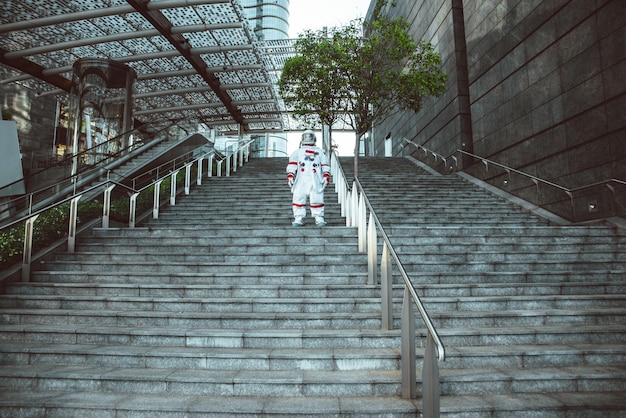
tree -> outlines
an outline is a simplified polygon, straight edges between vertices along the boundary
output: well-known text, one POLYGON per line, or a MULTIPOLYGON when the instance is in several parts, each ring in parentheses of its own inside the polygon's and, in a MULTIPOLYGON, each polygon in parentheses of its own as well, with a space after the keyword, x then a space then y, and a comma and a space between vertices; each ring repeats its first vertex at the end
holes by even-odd
POLYGON ((296 55, 286 60, 279 82, 279 91, 285 103, 293 108, 294 115, 308 122, 317 121, 331 126, 341 119, 355 131, 354 173, 358 177, 358 159, 360 138, 375 125, 396 112, 405 110, 420 111, 425 96, 440 96, 445 90, 446 75, 440 71, 440 57, 429 43, 423 40, 416 43, 408 33, 408 23, 401 18, 391 19, 381 15, 380 11, 387 1, 379 0, 371 21, 363 23, 357 20, 342 28, 334 28, 329 31, 307 31, 300 35, 295 44, 296 55), (362 35, 364 29, 367 36, 362 35))

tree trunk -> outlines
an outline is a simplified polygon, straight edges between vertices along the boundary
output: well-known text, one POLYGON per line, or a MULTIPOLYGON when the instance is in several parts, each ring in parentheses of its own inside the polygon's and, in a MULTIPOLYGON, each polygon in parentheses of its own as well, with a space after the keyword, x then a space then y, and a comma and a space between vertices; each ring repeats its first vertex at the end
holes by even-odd
POLYGON ((361 135, 358 134, 360 133, 355 132, 355 138, 354 159, 354 177, 357 178, 359 174, 358 167, 358 163, 360 148, 360 139, 361 135))

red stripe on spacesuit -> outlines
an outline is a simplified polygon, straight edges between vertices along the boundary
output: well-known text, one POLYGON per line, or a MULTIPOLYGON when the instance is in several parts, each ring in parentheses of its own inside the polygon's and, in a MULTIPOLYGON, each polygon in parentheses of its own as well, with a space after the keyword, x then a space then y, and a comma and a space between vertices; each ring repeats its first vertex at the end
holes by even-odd
POLYGON ((289 162, 289 165, 295 165, 299 164, 295 161, 293 162, 289 162))
MULTIPOLYGON (((304 207, 307 205, 303 204, 293 203, 292 205, 296 207, 304 207)), ((311 207, 313 207, 312 205, 311 207)))
POLYGON ((313 150, 305 149, 305 153, 312 154, 316 154, 318 153, 313 150))
POLYGON ((310 208, 323 208, 324 206, 324 204, 312 204, 311 203, 310 208))

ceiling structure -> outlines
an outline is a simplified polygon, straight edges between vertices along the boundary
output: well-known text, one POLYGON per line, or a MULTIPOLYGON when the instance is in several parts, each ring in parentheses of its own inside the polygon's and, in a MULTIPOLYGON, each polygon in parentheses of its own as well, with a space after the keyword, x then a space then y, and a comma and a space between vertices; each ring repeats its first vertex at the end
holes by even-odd
POLYGON ((277 93, 276 81, 285 58, 294 52, 290 41, 274 45, 260 44, 250 29, 238 0, 4 0, 0 21, 0 84, 19 83, 37 91, 41 95, 55 95, 66 101, 71 88, 73 63, 82 58, 110 59, 130 66, 136 71, 134 117, 143 122, 193 120, 224 133, 242 132, 246 133, 289 130, 290 119, 277 93))

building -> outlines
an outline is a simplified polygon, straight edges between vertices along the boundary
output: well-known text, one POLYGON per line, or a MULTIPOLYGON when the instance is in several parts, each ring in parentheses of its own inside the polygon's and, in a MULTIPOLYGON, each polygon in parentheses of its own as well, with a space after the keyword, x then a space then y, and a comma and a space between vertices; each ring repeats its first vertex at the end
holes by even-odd
POLYGON ((387 7, 383 12, 390 17, 401 16, 409 22, 413 38, 430 41, 442 57, 443 70, 448 74, 447 92, 439 98, 427 100, 419 114, 402 113, 388 119, 375 129, 368 146, 367 155, 385 155, 385 137, 389 135, 394 155, 412 154, 442 171, 463 169, 491 184, 578 222, 596 218, 626 215, 626 118, 626 85, 622 76, 626 73, 626 19, 626 2, 619 0, 584 1, 470 0, 397 0, 394 7, 387 7), (519 175, 516 170, 526 173, 531 176, 519 175))
MULTIPOLYGON (((289 0, 241 0, 245 15, 249 22, 251 28, 257 37, 259 41, 272 41, 288 39, 289 19, 289 0)), ((267 132, 264 134, 256 134, 252 136, 255 140, 253 147, 253 155, 271 157, 279 157, 287 155, 287 135, 282 132, 267 132)))
POLYGON ((254 32, 259 40, 279 40, 288 38, 289 20, 289 0, 241 0, 240 2, 244 10, 245 15, 249 22, 254 32))

